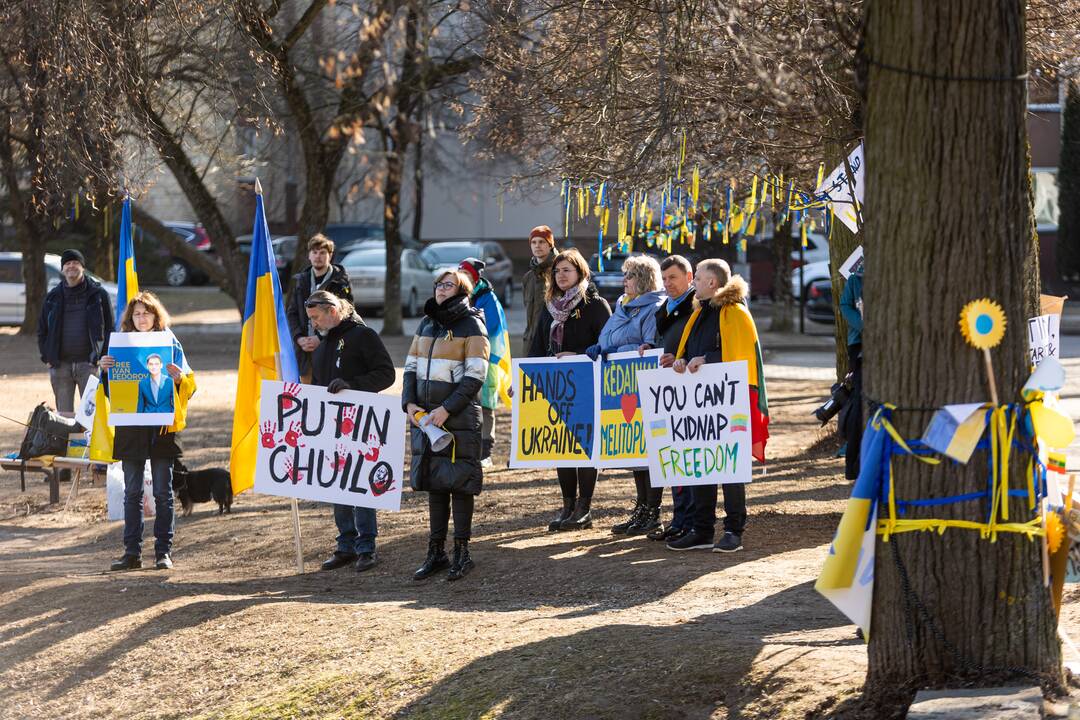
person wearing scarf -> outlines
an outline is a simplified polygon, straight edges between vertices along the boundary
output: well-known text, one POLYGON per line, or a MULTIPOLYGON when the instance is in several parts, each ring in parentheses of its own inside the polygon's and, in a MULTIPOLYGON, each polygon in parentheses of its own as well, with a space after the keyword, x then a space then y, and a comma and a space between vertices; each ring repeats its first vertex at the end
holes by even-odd
MULTIPOLYGON (((656 311, 667 300, 660 288, 661 272, 659 263, 651 256, 637 254, 626 259, 622 266, 624 294, 619 298, 613 313, 600 333, 599 343, 587 349, 585 353, 594 359, 615 352, 641 351, 656 340, 656 311)), ((660 525, 659 517, 663 489, 652 487, 647 466, 633 469, 636 494, 635 504, 627 520, 614 525, 611 529, 613 534, 639 535, 648 533, 660 525)))
MULTIPOLYGON (((560 357, 583 353, 598 342, 601 332, 611 313, 610 307, 589 281, 590 273, 586 261, 577 249, 569 249, 558 254, 552 264, 546 294, 546 299, 527 356, 532 357, 560 357)), ((558 468, 557 473, 563 500, 562 510, 548 525, 548 531, 572 530, 591 527, 591 502, 598 471, 593 467, 574 468, 558 468)))
POLYGON ((425 303, 425 314, 412 341, 404 367, 402 405, 411 424, 410 438, 412 457, 410 477, 412 490, 428 492, 430 534, 426 559, 413 575, 414 579, 422 580, 449 566, 448 580, 459 580, 475 567, 469 551, 475 497, 482 490, 480 393, 488 373, 489 343, 482 313, 468 303, 474 286, 468 274, 460 270, 450 270, 440 274, 434 285, 434 296, 425 303), (452 434, 452 442, 441 450, 435 451, 422 426, 430 423, 452 434), (451 562, 444 549, 451 513, 454 521, 454 554, 451 562))
MULTIPOLYGON (((752 456, 763 463, 769 419, 761 350, 755 325, 746 303, 749 287, 741 277, 731 275, 729 266, 723 260, 709 259, 699 263, 695 272, 696 308, 687 323, 674 356, 661 357, 661 365, 668 361, 676 372, 696 372, 705 363, 747 361, 749 382, 752 456)), ((725 510, 724 536, 714 544, 717 485, 693 485, 694 516, 692 529, 680 538, 668 541, 667 547, 672 550, 712 549, 716 552, 734 552, 742 548, 742 537, 746 521, 745 484, 722 484, 725 510)))

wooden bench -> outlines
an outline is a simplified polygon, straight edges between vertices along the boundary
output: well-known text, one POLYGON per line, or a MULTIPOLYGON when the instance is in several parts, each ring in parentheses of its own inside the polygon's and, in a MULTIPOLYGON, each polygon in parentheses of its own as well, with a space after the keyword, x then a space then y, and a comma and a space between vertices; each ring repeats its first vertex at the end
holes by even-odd
MULTIPOLYGON (((16 471, 28 470, 43 473, 49 483, 49 504, 56 504, 60 502, 59 476, 61 470, 73 470, 72 487, 69 496, 69 501, 77 495, 79 481, 84 471, 89 471, 92 483, 96 473, 104 474, 106 465, 81 458, 71 458, 59 456, 45 456, 24 461, 19 459, 0 458, 0 469, 16 471)), ((21 491, 26 492, 25 476, 23 476, 21 491)))

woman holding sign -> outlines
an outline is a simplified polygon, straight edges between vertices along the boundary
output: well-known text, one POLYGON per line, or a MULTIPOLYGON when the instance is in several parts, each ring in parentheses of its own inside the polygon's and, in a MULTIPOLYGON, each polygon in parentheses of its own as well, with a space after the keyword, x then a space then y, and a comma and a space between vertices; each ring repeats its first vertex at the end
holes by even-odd
MULTIPOLYGON (((600 334, 611 314, 610 307, 589 281, 590 274, 587 262, 577 249, 569 249, 558 254, 553 262, 546 293, 546 302, 528 353, 529 357, 560 357, 584 353, 599 341, 600 334)), ((570 530, 591 527, 591 502, 598 471, 593 467, 577 468, 558 468, 557 473, 563 500, 562 511, 548 526, 549 531, 570 530)))
POLYGON ((468 275, 461 270, 449 270, 440 275, 434 284, 434 297, 425 302, 425 314, 412 341, 404 369, 402 403, 411 424, 411 485, 414 490, 428 491, 430 532, 427 558, 414 574, 414 579, 425 579, 441 569, 449 567, 448 580, 458 580, 470 572, 474 565, 469 552, 474 501, 482 487, 481 446, 481 413, 479 393, 487 377, 489 357, 489 346, 483 315, 468 303, 474 285, 468 275), (454 554, 451 562, 444 549, 451 513, 454 520, 454 554))
MULTIPOLYGON (((154 377, 155 359, 159 365, 163 360, 156 354, 147 358, 147 366, 152 372, 144 380, 152 400, 166 407, 164 393, 171 395, 174 420, 170 426, 120 426, 115 429, 112 457, 122 462, 125 486, 124 501, 124 555, 111 564, 112 571, 142 568, 141 549, 143 529, 143 492, 145 463, 150 461, 155 511, 155 569, 172 569, 171 549, 174 532, 173 461, 183 454, 176 434, 186 427, 187 404, 196 388, 193 374, 187 365, 179 341, 172 336, 173 352, 169 362, 164 365, 165 377, 154 377)), ((121 333, 138 333, 168 331, 169 315, 157 297, 151 292, 140 292, 128 302, 121 319, 121 333)), ((116 365, 116 357, 106 354, 99 360, 100 367, 106 371, 116 365)), ((118 336, 114 332, 109 341, 118 336)))
MULTIPOLYGON (((655 343, 656 329, 656 310, 667 298, 659 289, 661 284, 661 271, 659 263, 652 257, 643 255, 626 258, 622 266, 624 294, 617 301, 615 310, 602 329, 598 342, 584 352, 596 361, 599 356, 617 352, 643 351, 643 346, 655 343)), ((648 468, 633 469, 636 494, 635 504, 628 519, 611 527, 613 534, 644 535, 660 526, 659 519, 663 488, 652 488, 648 468)))

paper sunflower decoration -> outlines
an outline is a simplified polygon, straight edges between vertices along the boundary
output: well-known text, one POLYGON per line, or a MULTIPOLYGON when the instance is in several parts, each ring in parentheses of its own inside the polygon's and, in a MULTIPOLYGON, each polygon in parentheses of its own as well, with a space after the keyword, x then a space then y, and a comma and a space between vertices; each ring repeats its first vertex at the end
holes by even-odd
POLYGON ((960 314, 960 328, 965 340, 975 348, 986 350, 997 346, 1003 338, 1006 326, 1006 317, 1000 305, 989 299, 983 299, 972 301, 965 305, 960 314))
POLYGON ((1065 529, 1059 514, 1056 512, 1048 512, 1046 515, 1046 537, 1049 553, 1052 554, 1056 553, 1064 539, 1065 535, 1065 529))

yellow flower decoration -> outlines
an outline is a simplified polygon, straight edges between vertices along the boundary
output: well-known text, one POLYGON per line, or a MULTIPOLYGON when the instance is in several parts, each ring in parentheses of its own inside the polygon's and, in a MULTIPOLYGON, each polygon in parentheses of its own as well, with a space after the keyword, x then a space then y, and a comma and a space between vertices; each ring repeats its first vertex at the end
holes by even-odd
POLYGON ((1060 548, 1065 536, 1065 529, 1060 516, 1058 512, 1048 512, 1046 516, 1046 535, 1049 553, 1053 554, 1060 548))
POLYGON ((1000 305, 991 300, 985 298, 978 300, 972 301, 965 305, 960 314, 960 329, 966 341, 977 349, 988 349, 997 346, 1003 338, 1006 326, 1006 318, 1003 310, 1000 305))

